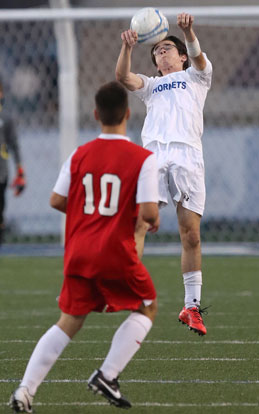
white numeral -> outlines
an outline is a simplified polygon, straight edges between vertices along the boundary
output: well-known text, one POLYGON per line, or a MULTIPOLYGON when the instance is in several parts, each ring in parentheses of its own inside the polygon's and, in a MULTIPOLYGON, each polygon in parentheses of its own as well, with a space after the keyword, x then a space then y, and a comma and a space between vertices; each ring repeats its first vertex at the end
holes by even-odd
POLYGON ((91 174, 86 174, 83 179, 82 181, 84 186, 85 186, 86 197, 85 198, 84 213, 87 214, 93 214, 95 210, 94 202, 93 185, 93 175, 91 174))
MULTIPOLYGON (((109 174, 103 174, 100 180, 101 199, 98 208, 100 215, 107 216, 113 216, 118 212, 118 208, 120 192, 121 180, 117 175, 109 174), (108 191, 108 187, 109 183, 111 186, 109 205, 105 206, 107 202, 108 191)), ((86 192, 84 211, 85 214, 93 214, 95 210, 94 200, 93 185, 93 176, 91 173, 87 173, 82 181, 85 188, 85 194, 86 192)))

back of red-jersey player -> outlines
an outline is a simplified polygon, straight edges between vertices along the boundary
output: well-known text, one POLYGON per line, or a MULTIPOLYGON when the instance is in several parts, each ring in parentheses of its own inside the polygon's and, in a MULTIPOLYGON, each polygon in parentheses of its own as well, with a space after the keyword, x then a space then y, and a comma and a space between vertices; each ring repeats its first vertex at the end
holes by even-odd
POLYGON ((67 218, 66 224, 65 267, 65 274, 79 275, 90 278, 94 277, 104 269, 108 277, 118 277, 122 274, 124 269, 135 264, 138 260, 137 253, 135 247, 134 233, 138 211, 138 206, 136 202, 136 194, 139 175, 144 162, 151 153, 122 137, 111 137, 109 139, 100 137, 95 140, 80 147, 72 157, 70 166, 71 178, 66 210, 67 218))
POLYGON ((117 82, 110 82, 100 88, 95 97, 96 104, 95 117, 101 122, 102 132, 97 139, 77 149, 63 165, 50 198, 51 207, 67 214, 65 248, 64 279, 59 298, 60 318, 39 340, 30 358, 20 385, 11 395, 10 404, 14 411, 32 413, 33 399, 39 386, 70 341, 81 328, 87 315, 92 312, 131 310, 130 314, 114 334, 110 349, 100 368, 92 373, 88 380, 88 388, 106 398, 113 405, 123 408, 130 408, 132 403, 120 393, 118 377, 138 350, 151 328, 157 312, 156 291, 150 275, 137 256, 134 238, 136 219, 149 223, 151 231, 157 231, 159 226, 157 165, 154 154, 131 143, 126 134, 126 126, 129 115, 127 91, 117 82))

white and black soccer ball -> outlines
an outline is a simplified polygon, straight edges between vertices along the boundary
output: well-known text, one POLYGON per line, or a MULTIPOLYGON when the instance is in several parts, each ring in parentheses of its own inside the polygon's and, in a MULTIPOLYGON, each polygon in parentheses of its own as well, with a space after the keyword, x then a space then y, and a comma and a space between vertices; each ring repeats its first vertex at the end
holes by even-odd
POLYGON ((148 7, 139 10, 132 18, 131 22, 130 29, 136 31, 138 35, 138 43, 153 45, 164 39, 168 35, 169 26, 167 18, 157 9, 148 7))

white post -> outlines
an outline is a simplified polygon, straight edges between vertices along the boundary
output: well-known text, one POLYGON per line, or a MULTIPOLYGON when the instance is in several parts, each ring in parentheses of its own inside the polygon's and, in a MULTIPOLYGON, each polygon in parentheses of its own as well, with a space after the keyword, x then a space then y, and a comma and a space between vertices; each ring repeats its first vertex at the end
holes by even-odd
MULTIPOLYGON (((58 79, 59 93, 59 117, 60 139, 60 158, 61 164, 65 161, 70 154, 78 145, 78 77, 77 68, 78 64, 77 55, 77 46, 74 31, 74 27, 73 22, 69 20, 57 21, 54 24, 57 44, 59 71, 58 79)), ((69 8, 69 0, 49 0, 51 8, 69 8)), ((61 240, 64 241, 65 216, 62 214, 61 225, 61 240)))

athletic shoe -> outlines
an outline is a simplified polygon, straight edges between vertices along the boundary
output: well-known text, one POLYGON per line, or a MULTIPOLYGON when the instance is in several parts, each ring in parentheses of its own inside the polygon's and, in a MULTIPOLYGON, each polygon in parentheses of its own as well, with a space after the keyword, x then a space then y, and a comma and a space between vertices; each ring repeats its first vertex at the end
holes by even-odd
POLYGON ((33 398, 34 397, 30 395, 28 390, 27 387, 21 386, 16 389, 11 396, 9 403, 10 407, 16 412, 20 412, 33 413, 32 406, 33 398))
POLYGON ((94 392, 99 394, 106 398, 110 403, 111 405, 115 405, 117 407, 123 408, 127 409, 131 407, 131 403, 123 396, 121 394, 119 390, 119 384, 117 378, 110 381, 106 380, 103 375, 102 371, 96 370, 90 377, 88 380, 88 388, 94 392))
POLYGON ((207 331, 202 318, 201 313, 204 313, 204 309, 196 308, 198 307, 186 308, 184 307, 180 313, 179 316, 179 322, 183 322, 181 323, 184 324, 188 325, 189 329, 192 330, 202 336, 206 335, 207 331))

